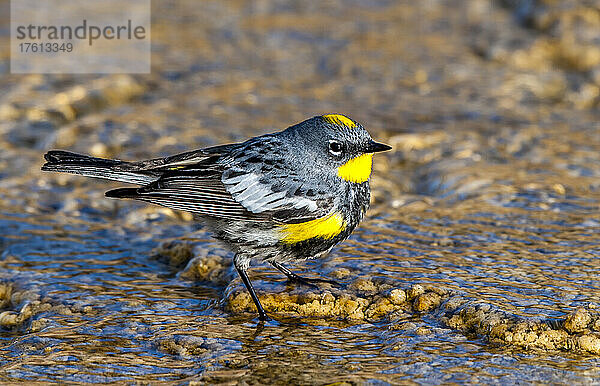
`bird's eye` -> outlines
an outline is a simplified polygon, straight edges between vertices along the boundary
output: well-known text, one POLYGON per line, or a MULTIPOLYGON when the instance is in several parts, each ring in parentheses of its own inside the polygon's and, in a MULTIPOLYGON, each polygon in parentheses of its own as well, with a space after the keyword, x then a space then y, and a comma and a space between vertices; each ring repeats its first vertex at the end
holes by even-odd
POLYGON ((343 144, 337 141, 329 141, 329 149, 330 153, 336 156, 338 156, 342 154, 343 148, 343 144))

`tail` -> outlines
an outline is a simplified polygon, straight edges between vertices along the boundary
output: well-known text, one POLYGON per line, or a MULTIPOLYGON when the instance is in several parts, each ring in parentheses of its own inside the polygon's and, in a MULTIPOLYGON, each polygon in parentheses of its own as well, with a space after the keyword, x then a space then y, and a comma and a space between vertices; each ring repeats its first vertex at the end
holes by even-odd
POLYGON ((44 155, 46 162, 41 169, 45 171, 63 172, 80 175, 118 181, 132 184, 143 185, 153 182, 158 177, 153 173, 146 170, 141 170, 136 164, 124 161, 98 158, 60 150, 53 150, 44 155))
POLYGON ((104 193, 106 197, 115 198, 119 198, 138 199, 139 197, 138 189, 136 188, 120 188, 116 189, 112 189, 104 193))

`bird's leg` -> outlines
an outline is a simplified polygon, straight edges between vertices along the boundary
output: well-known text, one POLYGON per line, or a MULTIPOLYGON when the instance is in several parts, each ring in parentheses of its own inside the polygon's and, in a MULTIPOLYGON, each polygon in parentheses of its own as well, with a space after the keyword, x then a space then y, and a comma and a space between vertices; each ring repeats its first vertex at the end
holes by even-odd
POLYGON ((246 268, 241 265, 238 261, 237 256, 234 260, 234 264, 238 273, 249 293, 256 306, 259 316, 260 321, 265 321, 269 319, 261 304, 259 299, 255 292, 255 291, 250 281, 246 271, 246 268))
POLYGON ((284 274, 290 281, 312 286, 316 286, 314 283, 322 282, 320 283, 328 283, 337 286, 341 286, 336 281, 327 279, 319 278, 305 278, 294 273, 282 265, 272 260, 271 265, 284 274))

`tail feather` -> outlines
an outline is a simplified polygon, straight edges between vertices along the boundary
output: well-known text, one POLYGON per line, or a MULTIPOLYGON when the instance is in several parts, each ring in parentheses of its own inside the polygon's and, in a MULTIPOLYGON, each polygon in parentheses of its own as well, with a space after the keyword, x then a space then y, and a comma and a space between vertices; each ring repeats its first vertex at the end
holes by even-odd
POLYGON ((47 162, 42 167, 43 171, 63 172, 80 175, 118 181, 140 185, 148 184, 155 180, 157 176, 150 172, 140 171, 132 164, 124 161, 105 159, 59 150, 53 150, 45 154, 44 157, 47 162))
POLYGON ((116 189, 112 189, 104 193, 106 197, 115 198, 132 198, 130 199, 138 198, 138 189, 136 188, 120 188, 116 189))
POLYGON ((45 160, 50 164, 84 164, 100 166, 103 165, 107 167, 125 163, 122 161, 99 158, 94 157, 66 151, 58 150, 53 150, 48 152, 44 156, 45 160))

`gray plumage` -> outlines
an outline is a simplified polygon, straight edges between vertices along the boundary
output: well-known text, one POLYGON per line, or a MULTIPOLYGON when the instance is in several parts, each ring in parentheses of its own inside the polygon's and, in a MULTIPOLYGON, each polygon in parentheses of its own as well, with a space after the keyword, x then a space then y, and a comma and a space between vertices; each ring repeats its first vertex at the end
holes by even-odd
POLYGON ((277 133, 256 137, 242 143, 224 145, 178 154, 170 157, 134 162, 103 159, 62 151, 50 151, 45 156, 46 162, 41 170, 64 172, 140 185, 140 187, 114 189, 107 192, 106 197, 137 199, 179 210, 189 211, 205 219, 217 238, 225 242, 236 254, 234 262, 257 307, 261 319, 267 318, 245 272, 252 259, 259 258, 272 264, 292 279, 300 280, 280 264, 286 261, 320 256, 349 235, 362 218, 369 205, 370 191, 368 177, 356 182, 340 177, 339 168, 366 153, 388 150, 389 146, 374 142, 367 131, 359 124, 342 115, 326 115, 312 118, 277 133), (335 215, 339 229, 322 236, 312 234, 309 228, 294 227, 312 221, 324 221, 335 215), (295 236, 288 240, 285 234, 299 228, 309 238, 303 239, 295 236))

